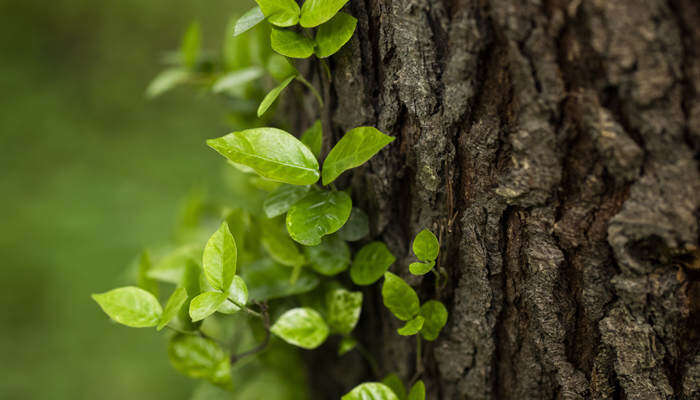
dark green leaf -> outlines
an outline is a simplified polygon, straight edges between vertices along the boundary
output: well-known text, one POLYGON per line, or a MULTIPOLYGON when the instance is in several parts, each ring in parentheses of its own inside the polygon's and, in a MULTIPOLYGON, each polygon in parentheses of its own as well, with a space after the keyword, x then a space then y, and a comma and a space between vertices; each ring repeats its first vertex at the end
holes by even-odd
POLYGON ((322 176, 323 186, 333 182, 343 171, 360 166, 371 158, 387 145, 396 139, 386 135, 375 128, 371 127, 360 127, 348 131, 333 148, 328 155, 323 164, 322 176))
POLYGON ((424 339, 430 341, 434 341, 439 336, 440 332, 447 322, 448 316, 447 310, 441 302, 434 300, 430 300, 422 305, 420 311, 420 315, 424 317, 425 321, 421 333, 424 339))
POLYGON ((406 322, 405 326, 397 330, 399 335, 406 336, 410 336, 419 333, 424 323, 424 318, 419 315, 414 318, 406 322))
POLYGON ((329 20, 338 13, 349 0, 306 0, 301 9, 301 14, 300 23, 302 27, 308 28, 317 26, 329 20))
POLYGON ((186 70, 178 68, 164 70, 153 79, 146 90, 146 96, 149 98, 155 98, 179 85, 187 82, 191 76, 190 72, 186 70))
POLYGON ((330 290, 326 295, 326 302, 328 313, 328 324, 332 332, 347 335, 354 329, 359 319, 362 307, 362 302, 363 296, 361 292, 353 292, 341 288, 330 290))
POLYGON ((422 380, 418 380, 413 386, 411 389, 409 394, 407 400, 425 400, 426 396, 426 391, 425 386, 422 380))
POLYGON ((286 185, 282 185, 267 196, 263 204, 263 208, 265 213, 268 218, 273 218, 286 213, 293 205, 306 196, 309 190, 309 186, 286 185))
POLYGON ((254 27, 265 19, 265 16, 259 6, 253 8, 241 16, 237 21, 235 25, 234 32, 234 36, 238 36, 254 27))
POLYGON ((242 309, 237 305, 245 306, 247 303, 249 295, 247 285, 240 276, 235 276, 228 292, 228 298, 234 301, 227 300, 220 305, 217 311, 226 314, 234 314, 242 309))
POLYGON ((384 384, 375 382, 369 382, 357 386, 352 390, 341 398, 341 400, 399 400, 395 393, 389 387, 384 384))
POLYGON ((357 342, 354 338, 350 337, 343 337, 340 342, 338 348, 338 356, 341 356, 345 354, 355 348, 357 344, 357 342))
POLYGON ((164 310, 157 327, 158 331, 162 330, 167 324, 177 316, 180 310, 187 300, 188 296, 186 289, 183 287, 178 287, 172 294, 167 302, 164 310))
POLYGON ((284 89, 294 80, 295 76, 292 76, 288 78, 278 86, 274 88, 269 92, 267 94, 260 104, 257 112, 257 116, 260 117, 265 113, 276 100, 284 89))
POLYGON ((420 260, 425 261, 432 261, 436 260, 439 252, 439 243, 437 238, 430 230, 425 229, 418 233, 413 242, 413 251, 420 260))
POLYGON ((319 159, 321 151, 323 138, 322 124, 320 120, 316 120, 316 122, 306 131, 302 135, 301 140, 312 152, 319 159))
POLYGON ((301 34, 288 29, 279 29, 277 28, 272 30, 270 38, 271 38, 271 46, 274 51, 284 56, 292 58, 308 58, 314 53, 314 42, 301 34))
POLYGON ((420 305, 418 297, 414 289, 401 278, 390 272, 384 274, 385 280, 382 289, 382 295, 384 304, 399 320, 408 321, 415 317, 420 312, 420 305))
POLYGON ((323 237, 321 244, 317 246, 308 246, 304 248, 305 253, 312 267, 317 273, 328 276, 336 275, 346 270, 350 263, 350 250, 347 244, 335 235, 323 237))
POLYGON ((236 271, 237 249, 235 241, 229 229, 228 225, 225 221, 216 232, 211 237, 204 248, 203 259, 203 267, 205 276, 214 289, 224 291, 228 289, 232 281, 236 271))
POLYGON ((290 278, 291 270, 269 259, 263 259, 259 261, 245 266, 241 273, 242 277, 248 285, 250 298, 256 301, 261 301, 286 297, 297 294, 305 293, 310 291, 317 287, 320 281, 318 277, 314 274, 302 269, 301 273, 294 284, 290 284, 290 278))
POLYGON ((262 11, 270 23, 276 26, 284 27, 293 26, 299 21, 300 9, 295 0, 256 0, 262 11))
POLYGON ((342 239, 348 241, 356 241, 363 238, 369 234, 369 219, 366 213, 359 208, 353 207, 349 218, 347 222, 338 232, 338 236, 342 239))
POLYGON ((189 313, 193 323, 204 319, 213 314, 226 300, 228 293, 214 292, 204 292, 193 299, 190 304, 189 313))
POLYGON ((315 38, 316 46, 315 54, 320 58, 325 58, 334 54, 342 48, 352 37, 357 24, 357 19, 346 13, 340 12, 329 21, 320 26, 317 31, 315 38))
POLYGON ((157 325, 163 312, 162 308, 160 304, 153 294, 140 288, 131 286, 115 289, 105 293, 99 294, 93 294, 92 297, 109 317, 115 321, 126 326, 138 328, 145 327, 152 327, 157 325))
POLYGON ((383 242, 375 241, 363 246, 356 255, 350 270, 350 275, 353 282, 358 285, 371 285, 384 275, 390 266, 394 263, 396 259, 383 242))
POLYGON ((205 379, 220 386, 226 386, 230 385, 231 375, 230 363, 227 355, 221 347, 215 342, 211 340, 197 336, 185 335, 176 335, 170 341, 168 349, 169 358, 175 369, 187 376, 198 379, 205 379))
POLYGON ((195 21, 190 25, 183 38, 181 48, 181 54, 183 65, 190 69, 194 68, 199 56, 201 45, 200 28, 199 23, 195 21))
POLYGON ((349 217, 352 207, 352 201, 346 193, 341 191, 313 191, 303 199, 295 204, 289 211, 286 218, 286 227, 291 237, 296 241, 307 246, 315 246, 321 244, 321 237, 335 232, 343 226, 349 217))
POLYGON ((265 71, 258 67, 251 67, 245 69, 234 71, 227 74, 218 79, 213 85, 212 90, 215 93, 220 93, 239 88, 244 85, 249 83, 262 77, 265 71))
POLYGON ((395 373, 391 373, 385 377, 382 381, 382 383, 389 387, 396 395, 399 400, 405 400, 407 393, 403 383, 399 377, 395 373))
POLYGON ((329 333, 329 329, 322 316, 314 310, 309 308, 295 308, 284 313, 274 324, 270 329, 271 332, 285 341, 293 345, 307 349, 313 349, 321 345, 325 340, 329 333))
POLYGON ((435 261, 429 261, 424 263, 422 262, 415 262, 410 264, 409 267, 410 272, 414 275, 423 275, 431 271, 435 265, 435 261))

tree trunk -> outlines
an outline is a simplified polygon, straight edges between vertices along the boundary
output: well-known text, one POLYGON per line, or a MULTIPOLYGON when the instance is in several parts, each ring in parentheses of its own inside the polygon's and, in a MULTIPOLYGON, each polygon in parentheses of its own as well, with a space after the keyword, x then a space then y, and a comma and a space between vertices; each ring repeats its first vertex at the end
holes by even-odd
MULTIPOLYGON (((330 61, 333 82, 325 87, 327 105, 323 123, 332 144, 350 127, 372 125, 398 139, 361 169, 340 179, 340 187, 351 186, 356 203, 370 213, 373 236, 385 241, 398 259, 392 270, 414 285, 423 300, 438 296, 449 308, 450 318, 440 338, 424 347, 423 362, 428 399, 700 399, 700 264, 698 252, 700 205, 700 3, 694 0, 530 0, 352 0, 347 8, 360 21, 354 39, 330 61), (410 240, 424 227, 440 235, 442 247, 439 265, 450 275, 446 288, 436 292, 434 278, 409 276, 410 240)), ((396 372, 407 381, 415 374, 415 340, 396 335, 397 321, 382 307, 378 286, 368 290, 360 337, 378 358, 383 373, 396 372)), ((316 383, 333 399, 348 386, 316 383)), ((345 372, 359 361, 356 355, 341 360, 345 372)))

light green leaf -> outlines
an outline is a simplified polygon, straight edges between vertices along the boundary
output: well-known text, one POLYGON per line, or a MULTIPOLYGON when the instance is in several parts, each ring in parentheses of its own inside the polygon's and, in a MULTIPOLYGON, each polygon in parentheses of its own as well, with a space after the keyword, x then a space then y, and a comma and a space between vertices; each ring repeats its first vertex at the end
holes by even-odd
POLYGON ((297 245, 284 230, 278 228, 272 224, 268 223, 263 225, 262 245, 271 257, 280 264, 292 267, 303 266, 306 262, 306 258, 301 252, 297 245))
POLYGON ((293 205, 306 196, 309 191, 309 186, 286 185, 282 185, 267 196, 263 204, 263 210, 268 218, 274 218, 287 212, 293 205))
MULTIPOLYGON (((189 315, 189 309, 192 299, 202 292, 200 282, 202 273, 202 269, 199 265, 192 261, 189 261, 184 270, 182 278, 181 286, 185 288, 187 292, 187 300, 179 310, 178 317, 178 321, 182 322, 184 330, 195 330, 202 322, 193 323, 189 315)), ((206 277, 202 280, 206 281, 206 277)))
POLYGON ((301 140, 312 152, 318 159, 321 153, 323 137, 322 124, 320 120, 316 120, 314 124, 306 131, 302 135, 301 140))
POLYGON ((425 400, 426 396, 426 391, 424 383, 422 380, 418 380, 413 386, 411 389, 409 394, 407 400, 425 400))
POLYGON ((153 294, 136 286, 118 288, 101 294, 93 294, 92 297, 109 317, 115 321, 126 326, 138 328, 145 327, 152 327, 157 325, 163 312, 161 305, 153 294))
POLYGON ((321 315, 313 309, 307 308, 295 308, 284 313, 274 324, 270 329, 271 332, 285 341, 293 345, 307 349, 313 349, 321 345, 325 340, 329 334, 329 330, 328 326, 321 315))
POLYGON ((425 321, 421 333, 424 339, 430 341, 434 341, 439 336, 440 332, 447 322, 448 316, 447 310, 443 303, 435 300, 430 300, 422 305, 420 311, 420 315, 424 317, 425 321))
POLYGON ((329 21, 319 27, 315 37, 316 45, 315 53, 320 58, 325 58, 334 54, 342 48, 352 37, 357 24, 357 19, 346 13, 340 12, 329 21))
POLYGON ((406 324, 401 328, 397 329, 398 334, 404 336, 410 336, 419 333, 424 323, 424 318, 419 315, 414 318, 406 322, 406 324))
POLYGON ((167 302, 164 310, 157 327, 158 331, 162 330, 168 323, 177 316, 180 310, 187 300, 188 296, 186 289, 183 287, 178 287, 171 295, 167 302))
POLYGON ((263 259, 254 263, 246 265, 241 274, 249 288, 249 292, 251 300, 260 301, 281 298, 308 292, 317 287, 320 282, 319 277, 303 268, 299 276, 294 284, 290 284, 290 268, 281 265, 269 259, 263 259))
POLYGON ((293 26, 299 21, 300 9, 295 0, 256 0, 263 13, 270 23, 276 26, 284 27, 293 26))
POLYGON ((288 29, 272 29, 270 38, 272 50, 284 56, 292 58, 308 58, 314 53, 314 42, 301 34, 288 29))
POLYGON ((152 267, 147 272, 148 277, 161 281, 171 283, 178 285, 182 278, 186 265, 190 262, 198 263, 201 258, 202 251, 200 245, 187 245, 169 251, 164 255, 157 259, 152 267))
POLYGON ((235 241, 230 231, 227 223, 223 222, 220 227, 211 237, 204 248, 203 259, 203 266, 205 277, 214 289, 224 291, 228 289, 232 281, 236 271, 237 249, 235 241))
POLYGON ((338 13, 349 0, 306 0, 301 9, 301 14, 300 23, 302 27, 308 28, 317 26, 329 20, 338 13))
POLYGON ((238 36, 254 27, 265 19, 265 16, 259 6, 253 8, 241 16, 237 21, 234 28, 234 36, 238 36))
POLYGON ((418 297, 414 289, 398 276, 390 272, 384 274, 385 280, 382 289, 382 295, 384 304, 399 320, 408 321, 415 317, 420 312, 420 305, 418 297))
POLYGON ((371 285, 384 275, 390 266, 394 263, 396 259, 383 242, 375 241, 363 246, 356 255, 350 270, 350 275, 353 282, 358 285, 371 285))
POLYGON ((191 76, 190 72, 186 70, 178 68, 171 68, 163 71, 156 76, 151 82, 146 90, 146 96, 149 98, 155 98, 181 84, 186 83, 191 76))
POLYGON ((398 398, 391 388, 382 383, 374 382, 369 382, 357 386, 352 390, 341 398, 341 400, 400 400, 398 398))
POLYGON ((183 38, 181 48, 180 50, 183 64, 189 69, 194 68, 198 59, 201 46, 200 27, 199 22, 195 21, 190 24, 183 38))
POLYGON ((354 338, 347 336, 342 338, 339 344, 338 349, 338 356, 342 356, 350 351, 356 347, 357 343, 357 342, 354 338))
POLYGON ((260 117, 265 113, 276 100, 284 89, 294 80, 295 76, 291 76, 284 81, 278 86, 274 88, 269 92, 267 94, 261 102, 257 111, 257 116, 260 117))
POLYGON ((213 314, 226 300, 228 296, 228 293, 214 292, 204 292, 193 299, 190 304, 189 313, 193 323, 204 319, 213 314))
POLYGON ((353 207, 349 218, 347 222, 338 232, 338 236, 342 239, 348 241, 356 241, 363 238, 369 234, 369 219, 366 213, 359 208, 353 207))
POLYGON ((242 309, 237 305, 245 306, 247 304, 249 295, 247 286, 244 280, 239 276, 235 276, 228 292, 228 298, 233 300, 236 304, 228 300, 222 303, 216 311, 226 314, 234 314, 242 309))
POLYGON ((188 335, 176 335, 170 341, 168 348, 168 352, 170 360, 175 369, 187 376, 197 379, 205 379, 220 386, 229 386, 231 382, 231 369, 229 360, 227 355, 221 347, 214 341, 203 337, 188 335))
POLYGON ((371 158, 376 154, 384 147, 396 139, 384 134, 375 128, 371 127, 360 127, 348 131, 333 148, 328 155, 323 164, 322 176, 323 186, 333 182, 343 171, 360 166, 371 158))
POLYGON ((274 128, 256 128, 232 133, 220 138, 207 140, 207 144, 222 155, 234 162, 253 168, 259 175, 275 181, 297 185, 309 185, 318 181, 319 175, 319 166, 317 160, 308 148, 292 135, 282 130, 274 128))
POLYGON ((346 193, 341 191, 313 191, 293 206, 286 215, 286 227, 291 237, 296 241, 307 246, 315 246, 321 244, 321 237, 335 232, 343 226, 349 217, 352 207, 352 201, 346 193))
POLYGON ((277 82, 281 82, 292 76, 298 75, 297 69, 289 62, 287 58, 278 54, 271 54, 267 62, 266 68, 268 72, 277 82))
POLYGON ((215 93, 225 92, 239 87, 262 77, 265 71, 258 67, 251 67, 244 69, 235 71, 228 73, 220 78, 213 84, 212 91, 215 93))
POLYGON ((424 229, 418 233, 413 242, 413 251, 420 260, 425 261, 432 261, 436 260, 439 252, 439 243, 437 238, 431 231, 424 229))
POLYGON ((148 276, 149 271, 152 269, 152 265, 148 251, 143 251, 139 259, 138 270, 138 286, 143 289, 148 291, 157 297, 159 289, 157 281, 148 276))
POLYGON ((389 387, 395 393, 399 400, 405 399, 407 394, 403 383, 399 377, 395 373, 391 373, 385 377, 382 381, 382 383, 389 387))
POLYGON ((431 271, 435 265, 435 261, 429 261, 424 263, 422 262, 415 262, 410 264, 409 267, 410 272, 414 275, 423 275, 431 271))
POLYGON ((327 276, 333 276, 345 271, 350 264, 350 251, 349 246, 335 235, 323 237, 321 244, 317 246, 308 246, 304 248, 305 253, 313 269, 318 273, 327 276))
POLYGON ((326 294, 326 303, 328 319, 328 324, 332 332, 347 335, 354 329, 359 320, 362 307, 363 296, 361 292, 353 292, 340 288, 331 290, 326 294))

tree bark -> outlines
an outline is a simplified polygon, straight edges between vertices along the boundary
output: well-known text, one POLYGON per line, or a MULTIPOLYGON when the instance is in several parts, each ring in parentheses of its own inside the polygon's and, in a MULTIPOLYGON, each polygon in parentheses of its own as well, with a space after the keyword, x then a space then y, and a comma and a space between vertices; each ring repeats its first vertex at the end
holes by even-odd
MULTIPOLYGON (((448 306, 450 318, 440 338, 424 347, 425 382, 431 399, 700 399, 700 261, 698 228, 700 213, 700 4, 693 0, 530 0, 352 0, 347 9, 360 20, 354 39, 329 62, 334 77, 326 88, 325 132, 332 144, 349 128, 372 125, 398 139, 361 169, 340 179, 340 187, 351 186, 356 203, 371 215, 373 237, 386 241, 398 260, 392 269, 415 287, 424 301, 436 296, 448 306), (437 293, 433 278, 408 275, 411 239, 424 227, 440 235, 442 247, 438 264, 449 273, 448 286, 437 293)), ((415 340, 396 335, 399 324, 382 306, 378 287, 367 290, 360 337, 378 358, 383 373, 396 372, 407 381, 415 372, 415 340)), ((336 398, 348 386, 324 382, 325 398, 336 398)), ((355 354, 341 363, 345 371, 361 363, 355 354)))

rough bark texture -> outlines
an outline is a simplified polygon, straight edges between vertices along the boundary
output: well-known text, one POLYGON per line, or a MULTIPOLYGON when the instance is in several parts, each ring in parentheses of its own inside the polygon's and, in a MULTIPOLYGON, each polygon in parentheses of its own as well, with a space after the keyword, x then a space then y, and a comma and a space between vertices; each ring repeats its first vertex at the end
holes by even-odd
MULTIPOLYGON (((323 121, 333 143, 349 128, 370 124, 398 139, 365 167, 340 179, 341 186, 352 185, 357 203, 371 214, 373 235, 386 241, 399 260, 392 270, 407 279, 425 299, 437 296, 448 305, 450 319, 440 338, 426 347, 424 379, 431 399, 700 399, 700 269, 698 235, 700 200, 700 3, 694 0, 481 0, 352 0, 347 9, 360 20, 354 39, 331 61, 332 83, 325 91, 329 106, 323 121), (437 294, 433 279, 408 276, 411 238, 425 226, 440 234, 443 249, 438 263, 450 274, 448 286, 437 294)), ((399 323, 382 308, 377 288, 368 289, 363 338, 380 360, 383 372, 396 372, 408 381, 415 371, 414 341, 395 335, 399 323)), ((342 384, 325 383, 325 393, 346 389, 342 384)), ((343 359, 344 367, 360 362, 356 355, 343 359)))

